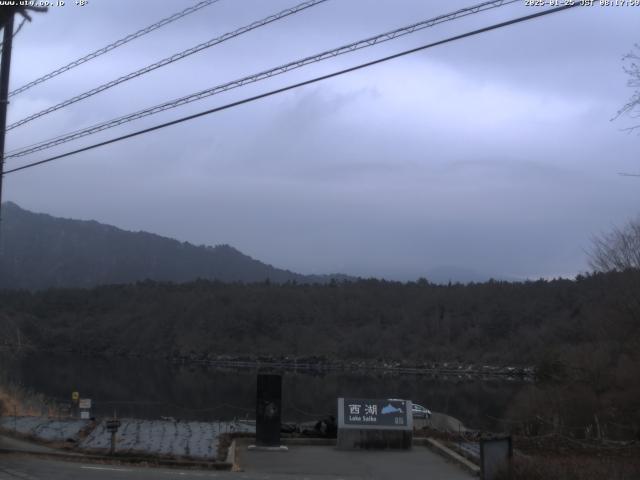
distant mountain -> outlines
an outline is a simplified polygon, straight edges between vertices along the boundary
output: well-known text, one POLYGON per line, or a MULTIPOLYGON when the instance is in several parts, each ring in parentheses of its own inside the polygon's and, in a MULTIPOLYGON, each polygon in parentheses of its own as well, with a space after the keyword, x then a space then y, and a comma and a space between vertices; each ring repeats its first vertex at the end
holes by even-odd
POLYGON ((90 287, 103 284, 129 283, 146 280, 167 281, 180 283, 198 279, 220 280, 226 282, 258 282, 268 280, 277 283, 292 281, 303 283, 326 283, 332 279, 341 280, 351 278, 344 275, 304 275, 274 267, 249 257, 229 245, 199 246, 145 232, 132 232, 96 222, 65 219, 28 211, 11 202, 2 204, 2 219, 0 239, 0 288, 41 289, 52 287, 90 287))
POLYGON ((445 284, 449 282, 456 283, 480 283, 485 282, 491 279, 501 281, 520 281, 521 279, 504 275, 494 275, 467 268, 449 265, 445 266, 444 265, 428 269, 425 276, 430 282, 438 284, 445 284))

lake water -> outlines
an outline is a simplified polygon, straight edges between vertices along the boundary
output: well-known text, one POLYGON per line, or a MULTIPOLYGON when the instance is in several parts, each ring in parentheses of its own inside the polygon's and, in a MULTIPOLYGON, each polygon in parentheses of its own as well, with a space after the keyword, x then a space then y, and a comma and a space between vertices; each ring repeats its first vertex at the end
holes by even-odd
MULTIPOLYGON (((164 416, 187 420, 228 420, 238 417, 255 418, 256 371, 225 370, 201 366, 183 366, 157 361, 117 358, 89 358, 69 356, 30 355, 2 358, 0 365, 0 381, 14 383, 63 403, 70 401, 72 391, 80 391, 80 397, 93 399, 93 415, 111 415, 115 410, 118 415, 150 419, 164 416)), ((464 379, 440 379, 414 375, 364 374, 335 372, 319 375, 283 372, 283 418, 287 421, 313 421, 335 413, 337 397, 391 398, 407 398, 432 410, 454 416, 472 428, 492 429, 496 427, 495 418, 503 417, 511 401, 526 384, 519 381, 464 379)))

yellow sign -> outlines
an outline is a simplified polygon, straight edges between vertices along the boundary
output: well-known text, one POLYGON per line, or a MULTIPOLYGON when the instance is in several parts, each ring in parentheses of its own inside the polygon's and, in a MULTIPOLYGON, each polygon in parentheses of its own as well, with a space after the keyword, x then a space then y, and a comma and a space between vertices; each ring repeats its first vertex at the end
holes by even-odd
POLYGON ((71 394, 72 401, 77 402, 79 401, 79 392, 75 391, 71 394))

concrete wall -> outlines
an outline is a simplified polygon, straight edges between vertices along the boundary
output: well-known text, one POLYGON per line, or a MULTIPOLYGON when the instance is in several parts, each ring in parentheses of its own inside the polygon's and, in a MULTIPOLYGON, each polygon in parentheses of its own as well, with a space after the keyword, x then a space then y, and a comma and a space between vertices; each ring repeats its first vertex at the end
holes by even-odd
POLYGON ((363 429, 341 429, 338 431, 337 444, 337 448, 346 450, 353 449, 410 449, 412 445, 412 431, 404 430, 385 430, 363 429))

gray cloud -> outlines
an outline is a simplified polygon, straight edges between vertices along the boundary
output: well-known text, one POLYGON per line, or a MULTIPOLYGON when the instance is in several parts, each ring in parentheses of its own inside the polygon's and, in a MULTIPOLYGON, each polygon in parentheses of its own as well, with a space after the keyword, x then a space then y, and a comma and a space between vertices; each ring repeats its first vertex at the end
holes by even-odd
MULTIPOLYGON (((584 255, 590 236, 637 214, 640 196, 637 180, 616 176, 617 171, 638 171, 639 137, 621 134, 624 121, 608 121, 631 94, 619 61, 638 39, 639 8, 593 8, 574 10, 438 48, 48 165, 5 177, 5 197, 31 209, 68 217, 89 218, 135 230, 143 229, 201 244, 229 243, 261 260, 302 272, 342 272, 404 279, 415 278, 442 264, 519 277, 569 275, 587 269, 584 255)), ((142 108, 325 49, 470 4, 466 2, 332 0, 323 5, 239 38, 10 132, 9 149, 142 108)), ((10 106, 10 122, 112 78, 295 3, 283 1, 222 0, 217 4, 15 98, 10 106)), ((11 82, 14 87, 187 5, 182 2, 113 0, 57 9, 38 17, 17 36, 11 82)), ((81 145, 187 114, 531 11, 519 4, 471 17, 215 97, 83 140, 81 145)))

